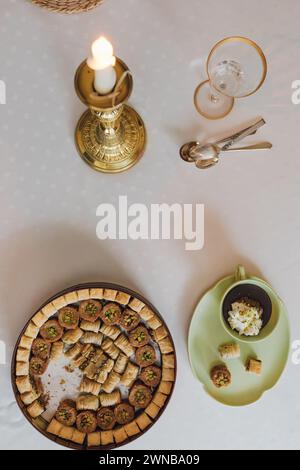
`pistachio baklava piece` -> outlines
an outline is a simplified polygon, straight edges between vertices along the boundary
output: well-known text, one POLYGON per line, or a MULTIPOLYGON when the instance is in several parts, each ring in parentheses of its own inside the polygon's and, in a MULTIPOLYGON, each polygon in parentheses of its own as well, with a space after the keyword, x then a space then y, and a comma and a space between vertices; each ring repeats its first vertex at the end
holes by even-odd
POLYGON ((67 345, 73 345, 79 341, 83 335, 84 334, 82 330, 79 327, 73 330, 68 330, 62 337, 62 341, 67 345))
POLYGON ((17 350, 16 358, 17 362, 23 362, 27 363, 29 361, 30 355, 30 350, 21 348, 19 347, 17 350))
POLYGON ((116 444, 120 444, 128 439, 128 437, 123 426, 119 428, 112 431, 113 433, 114 439, 116 444))
POLYGON ((82 351, 84 346, 82 344, 78 343, 77 343, 72 346, 66 351, 65 352, 65 356, 70 359, 75 359, 79 356, 82 351))
POLYGON ((91 395, 82 395, 77 398, 76 403, 76 409, 79 410, 86 410, 95 411, 98 409, 99 405, 99 399, 97 396, 91 395))
POLYGON ((90 332, 85 332, 80 339, 81 343, 86 344, 93 344, 97 346, 101 346, 103 338, 103 334, 101 333, 96 333, 92 332, 88 331, 90 332))
POLYGON ((27 411, 29 415, 33 418, 36 418, 45 412, 45 408, 42 402, 38 399, 35 401, 27 407, 27 411))
POLYGON ((101 393, 99 396, 100 403, 102 407, 111 407, 116 405, 120 403, 121 401, 121 394, 119 389, 116 390, 109 394, 105 393, 101 393))
POLYGON ((216 388, 223 388, 227 387, 231 385, 231 374, 227 367, 225 365, 221 364, 214 367, 213 368, 210 373, 211 379, 216 388))
POLYGON ((139 326, 129 333, 129 340, 132 346, 136 348, 139 348, 145 346, 149 343, 151 339, 149 334, 147 328, 143 326, 139 326))
POLYGON ((86 320, 82 320, 80 324, 80 327, 83 331, 90 332, 98 333, 99 332, 101 323, 100 320, 94 321, 96 322, 91 322, 86 320))
POLYGON ((145 412, 141 414, 135 420, 137 424, 141 431, 143 431, 152 424, 152 421, 148 415, 145 412))
POLYGON ((110 289, 104 289, 103 298, 108 301, 114 301, 116 298, 118 292, 116 290, 110 289))
POLYGON ((260 376, 262 373, 262 361, 257 359, 249 358, 246 365, 246 370, 248 373, 260 376))
POLYGON ((123 374, 125 370, 129 360, 127 356, 125 354, 121 353, 120 353, 114 365, 114 371, 118 373, 119 374, 123 374))
POLYGON ((156 362, 157 358, 155 350, 151 345, 147 345, 145 346, 137 349, 136 352, 136 363, 142 367, 146 367, 152 365, 156 362))
POLYGON ((19 345, 20 348, 31 350, 32 345, 34 338, 30 338, 30 337, 23 335, 21 338, 19 345))
POLYGON ((116 298, 115 300, 119 303, 124 306, 128 305, 129 302, 131 297, 129 294, 127 294, 124 292, 119 291, 117 294, 116 298))
POLYGON ((121 330, 116 326, 110 326, 106 325, 103 323, 100 329, 100 332, 105 336, 106 336, 112 340, 116 340, 121 333, 121 330))
POLYGON ((111 302, 109 303, 103 307, 101 314, 101 319, 104 323, 105 325, 110 326, 116 325, 119 321, 121 316, 121 310, 118 304, 114 303, 115 302, 111 302))
POLYGON ((58 436, 59 433, 63 426, 63 425, 54 418, 53 418, 49 424, 47 428, 47 432, 54 435, 58 436))
POLYGON ((104 292, 102 288, 91 288, 89 294, 91 299, 102 300, 103 298, 103 292, 104 292))
POLYGON ((65 296, 66 301, 67 305, 69 305, 74 304, 78 302, 78 296, 76 291, 71 291, 73 292, 66 293, 65 296))
POLYGON ((101 444, 101 433, 99 432, 94 432, 89 434, 88 433, 87 439, 87 443, 88 447, 99 447, 101 444))
POLYGON ((40 330, 33 322, 30 322, 27 327, 24 333, 24 336, 35 339, 38 335, 40 330))
POLYGON ((145 306, 145 304, 140 300, 136 298, 134 298, 130 301, 129 306, 132 310, 133 310, 138 313, 142 312, 141 311, 145 306))
POLYGON ((41 358, 33 356, 30 360, 29 364, 29 368, 30 374, 32 374, 34 376, 40 376, 44 374, 47 369, 48 365, 48 361, 46 360, 42 360, 41 358))
POLYGON ((74 433, 74 429, 73 427, 65 426, 63 425, 60 430, 58 434, 58 436, 64 439, 69 441, 72 440, 73 435, 74 433))
POLYGON ((103 431, 105 431, 113 429, 116 423, 116 419, 113 408, 103 407, 97 411, 97 416, 96 414, 98 427, 103 431))
POLYGON ((173 387, 173 382, 161 381, 161 382, 158 388, 158 391, 166 395, 170 395, 172 391, 173 387))
POLYGON ((41 328, 46 321, 48 320, 47 316, 41 311, 40 311, 34 315, 32 319, 32 322, 39 328, 41 328))
POLYGON ((32 385, 30 380, 29 375, 25 375, 27 376, 20 376, 16 378, 16 385, 20 394, 28 393, 32 391, 32 385))
POLYGON ((63 400, 59 405, 55 414, 55 419, 60 423, 65 426, 72 426, 76 423, 77 413, 76 407, 76 403, 71 400, 63 400))
POLYGON ((24 388, 28 391, 21 393, 20 397, 21 397, 22 402, 26 405, 30 405, 35 401, 42 397, 42 396, 44 392, 44 388, 40 378, 31 376, 27 378, 29 383, 24 388))
POLYGON ((132 437, 138 435, 140 432, 140 430, 138 426, 135 421, 131 421, 133 422, 124 425, 124 429, 126 433, 129 437, 132 437))
POLYGON ((139 313, 142 319, 146 322, 147 322, 154 316, 154 312, 147 306, 144 306, 140 311, 139 313))
POLYGON ((147 408, 146 407, 145 411, 149 417, 150 416, 153 419, 155 419, 159 413, 160 411, 160 407, 153 402, 151 402, 147 408))
POLYGON ((62 338, 64 331, 64 329, 59 325, 58 321, 53 319, 54 320, 49 320, 44 324, 40 330, 40 335, 41 333, 42 338, 50 343, 53 343, 60 340, 62 338))
POLYGON ((107 393, 112 393, 113 391, 117 386, 120 382, 121 378, 120 374, 116 373, 113 369, 108 376, 107 380, 105 382, 102 386, 102 390, 107 393))
POLYGON ((113 370, 115 362, 110 358, 107 358, 104 362, 99 368, 96 375, 95 379, 98 383, 103 384, 105 383, 108 377, 108 374, 113 370))
POLYGON ((51 348, 51 343, 41 338, 37 338, 33 341, 32 348, 32 354, 37 357, 45 361, 46 361, 50 358, 51 348))
POLYGON ((156 330, 162 326, 162 321, 160 317, 158 315, 154 314, 147 322, 147 324, 152 330, 156 330))
POLYGON ((163 394, 158 391, 157 391, 154 396, 153 399, 153 403, 156 404, 159 408, 163 408, 168 397, 167 396, 163 394))
POLYGON ((42 312, 47 318, 48 319, 57 313, 57 310, 51 302, 45 306, 41 309, 42 312))
POLYGON ((153 337, 156 342, 158 342, 166 338, 168 335, 169 334, 165 326, 161 326, 159 327, 153 331, 153 337))
POLYGON ((162 372, 162 380, 168 382, 175 382, 175 371, 174 369, 170 369, 165 367, 163 367, 162 372))
POLYGON ((163 354, 162 357, 162 364, 164 368, 170 369, 174 369, 175 367, 175 355, 173 354, 163 354))
POLYGON ((52 303, 57 311, 58 311, 67 305, 67 303, 66 299, 64 295, 61 296, 53 300, 52 299, 52 303))
POLYGON ((92 299, 84 301, 83 300, 80 304, 79 309, 79 314, 81 319, 91 322, 96 322, 99 318, 101 314, 102 310, 102 305, 100 301, 96 300, 90 300, 92 299))
POLYGON ((35 401, 41 397, 41 392, 36 390, 32 390, 32 391, 27 392, 20 395, 20 397, 22 401, 25 405, 30 405, 35 401))
POLYGON ((119 322, 120 326, 126 330, 126 331, 130 331, 134 329, 139 325, 141 318, 139 314, 129 308, 126 308, 122 313, 120 317, 119 322))
POLYGON ((87 434, 95 432, 97 427, 97 420, 94 412, 90 411, 82 411, 82 412, 78 414, 76 421, 76 426, 78 431, 87 434))
POLYGON ((59 310, 58 315, 58 321, 61 327, 66 329, 69 330, 73 330, 77 328, 79 323, 79 313, 77 309, 73 307, 68 306, 59 310))
POLYGON ((135 364, 131 362, 129 362, 122 376, 121 377, 121 383, 122 385, 127 387, 131 387, 138 375, 139 371, 139 367, 135 364))
POLYGON ((83 301, 90 300, 90 290, 88 289, 82 289, 77 291, 78 301, 83 301))
POLYGON ((134 354, 135 350, 131 344, 130 343, 128 339, 125 335, 126 334, 121 334, 115 341, 114 343, 117 348, 125 354, 126 354, 127 357, 131 357, 134 354))
POLYGON ((102 346, 103 351, 111 358, 114 360, 116 360, 119 355, 120 351, 113 341, 108 338, 106 338, 102 343, 101 348, 102 346))
POLYGON ((228 344, 221 345, 219 348, 219 352, 221 359, 225 361, 226 360, 236 359, 240 357, 241 353, 240 347, 238 344, 232 343, 226 343, 228 344))
POLYGON ((174 348, 171 340, 170 337, 167 337, 163 339, 158 341, 159 347, 160 349, 162 354, 166 354, 171 353, 174 351, 174 348))
POLYGON ((134 407, 137 408, 143 408, 141 409, 147 408, 147 407, 150 403, 152 399, 152 395, 150 389, 144 385, 136 383, 132 388, 130 391, 128 399, 130 404, 134 407))
POLYGON ((63 355, 64 345, 62 341, 58 341, 54 343, 52 343, 50 355, 50 360, 53 361, 58 361, 61 357, 63 355))
POLYGON ((115 417, 118 424, 123 425, 130 423, 134 418, 135 416, 135 408, 129 404, 127 403, 121 403, 115 407, 114 412, 115 417))
POLYGON ((110 445, 114 443, 114 436, 112 431, 102 431, 101 434, 101 444, 102 446, 106 446, 110 445))
POLYGON ((99 396, 99 395, 101 388, 101 384, 100 384, 97 382, 86 377, 83 377, 83 378, 80 385, 80 391, 81 393, 85 393, 97 396, 99 396))
POLYGON ((154 388, 158 386, 161 380, 162 375, 161 370, 159 367, 155 366, 149 366, 141 370, 139 377, 142 382, 147 386, 154 388))
POLYGON ((71 439, 70 440, 75 443, 81 445, 83 445, 84 442, 86 437, 86 433, 84 432, 79 431, 78 429, 74 428, 73 434, 71 439))

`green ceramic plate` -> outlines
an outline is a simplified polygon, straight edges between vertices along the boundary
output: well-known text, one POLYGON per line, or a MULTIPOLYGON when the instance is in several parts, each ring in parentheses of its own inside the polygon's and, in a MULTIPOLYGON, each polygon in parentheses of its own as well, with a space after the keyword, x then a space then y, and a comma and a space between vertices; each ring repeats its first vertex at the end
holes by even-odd
POLYGON ((221 323, 220 316, 220 304, 227 289, 236 281, 233 275, 222 280, 202 297, 195 311, 190 327, 188 343, 190 362, 194 375, 203 385, 206 392, 219 402, 231 406, 244 406, 255 402, 262 396, 264 392, 274 387, 280 378, 285 368, 289 356, 290 340, 290 333, 287 312, 283 303, 266 282, 254 277, 248 278, 263 284, 272 301, 279 303, 279 319, 278 324, 272 335, 263 341, 256 343, 246 343, 237 341, 241 348, 241 358, 225 362, 232 375, 232 383, 230 387, 222 389, 217 389, 210 380, 210 369, 223 361, 219 358, 218 347, 227 342, 233 342, 233 338, 226 332, 221 323), (244 365, 250 355, 263 361, 263 372, 261 376, 252 375, 246 372, 244 365))

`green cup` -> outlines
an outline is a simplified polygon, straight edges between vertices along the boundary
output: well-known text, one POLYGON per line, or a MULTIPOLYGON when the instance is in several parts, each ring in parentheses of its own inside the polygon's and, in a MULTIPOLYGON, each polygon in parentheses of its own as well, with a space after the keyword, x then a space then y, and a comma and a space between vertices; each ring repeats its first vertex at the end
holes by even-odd
POLYGON ((277 295, 266 282, 257 278, 248 278, 244 266, 238 266, 235 275, 235 282, 225 293, 222 299, 220 307, 220 317, 222 325, 229 335, 233 337, 236 340, 248 343, 255 343, 267 339, 273 332, 278 324, 280 308, 277 295), (262 328, 257 336, 249 336, 241 335, 236 331, 232 329, 228 321, 229 316, 229 312, 233 303, 245 297, 258 302, 261 306, 263 310, 262 320, 263 324, 262 328))

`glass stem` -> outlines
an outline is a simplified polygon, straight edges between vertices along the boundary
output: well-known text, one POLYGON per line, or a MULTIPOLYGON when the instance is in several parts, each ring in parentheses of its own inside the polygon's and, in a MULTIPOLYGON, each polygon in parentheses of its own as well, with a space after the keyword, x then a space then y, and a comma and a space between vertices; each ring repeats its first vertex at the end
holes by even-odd
POLYGON ((210 98, 212 103, 215 104, 217 104, 220 100, 220 93, 218 93, 218 91, 211 86, 210 98))
POLYGON ((219 101, 219 97, 215 96, 217 95, 211 94, 211 100, 213 104, 217 104, 219 101))

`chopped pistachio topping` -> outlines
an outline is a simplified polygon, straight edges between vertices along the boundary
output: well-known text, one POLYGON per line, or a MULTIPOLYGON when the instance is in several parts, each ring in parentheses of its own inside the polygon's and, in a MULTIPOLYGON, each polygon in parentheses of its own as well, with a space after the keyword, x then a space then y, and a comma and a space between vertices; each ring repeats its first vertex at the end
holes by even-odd
POLYGON ((91 315, 93 316, 97 316, 96 315, 98 311, 98 309, 96 305, 92 303, 88 303, 90 304, 87 304, 85 311, 91 315))
POLYGON ((58 333, 55 327, 52 326, 47 329, 47 333, 48 337, 53 338, 55 338, 58 334, 58 333))

